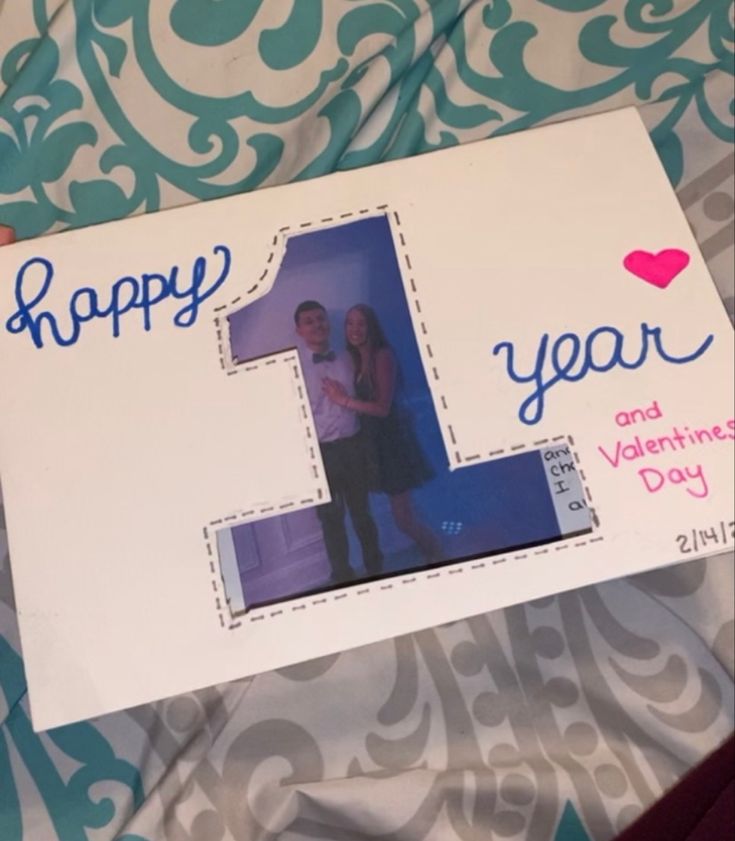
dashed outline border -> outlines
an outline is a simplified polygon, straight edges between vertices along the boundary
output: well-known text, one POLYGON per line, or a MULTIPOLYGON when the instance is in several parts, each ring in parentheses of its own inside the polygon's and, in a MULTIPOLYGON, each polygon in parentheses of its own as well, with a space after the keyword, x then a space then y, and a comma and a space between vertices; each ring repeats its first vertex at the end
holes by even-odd
MULTIPOLYGON (((583 547, 605 541, 604 535, 599 534, 600 525, 586 478, 581 467, 573 436, 557 436, 554 440, 567 440, 575 463, 575 468, 580 475, 588 508, 590 512, 592 530, 589 535, 578 535, 565 540, 548 544, 536 549, 490 557, 486 560, 457 562, 454 567, 450 561, 443 569, 415 570, 399 581, 375 582, 364 585, 356 584, 348 590, 330 594, 284 599, 283 603, 253 609, 261 611, 248 617, 241 613, 234 616, 228 613, 230 620, 229 625, 224 618, 222 605, 215 588, 215 596, 222 626, 228 630, 237 630, 250 624, 305 610, 309 608, 343 600, 353 596, 358 597, 377 592, 392 590, 398 586, 413 584, 420 578, 427 581, 436 580, 445 575, 452 576, 496 566, 512 560, 517 561, 583 547), (300 598, 304 600, 296 604, 287 604, 300 598)), ((210 538, 205 528, 205 536, 211 569, 213 565, 210 538)))
MULTIPOLYGON (((415 328, 416 342, 422 342, 429 362, 425 367, 437 384, 441 379, 438 366, 434 361, 434 353, 429 336, 429 331, 422 310, 418 288, 399 213, 391 209, 389 204, 384 203, 371 208, 362 208, 295 224, 280 227, 272 239, 265 267, 258 279, 251 287, 228 302, 214 307, 214 322, 220 368, 229 372, 242 366, 251 371, 256 364, 230 363, 225 351, 223 319, 234 309, 245 305, 245 300, 259 290, 272 270, 277 248, 283 237, 289 233, 303 233, 314 227, 322 225, 338 225, 356 217, 365 217, 371 215, 384 215, 388 218, 396 248, 401 279, 404 279, 400 263, 402 258, 408 273, 408 285, 412 294, 407 296, 409 306, 413 306, 421 336, 415 328), (391 216, 396 227, 390 225, 391 216)), ((445 416, 443 421, 454 449, 453 453, 447 448, 456 465, 468 464, 485 458, 492 459, 505 455, 512 455, 527 449, 537 448, 567 438, 561 435, 491 450, 484 455, 480 451, 466 456, 461 454, 453 424, 446 416, 449 411, 448 401, 441 391, 438 395, 438 407, 445 416)))
MULTIPOLYGON (((287 233, 302 233, 315 226, 340 224, 354 217, 382 214, 395 222, 395 229, 391 226, 404 288, 408 292, 400 265, 401 257, 408 272, 408 285, 412 294, 406 296, 414 309, 421 334, 414 328, 417 341, 422 342, 430 365, 426 365, 435 383, 441 380, 421 306, 418 288, 399 213, 384 203, 371 208, 363 208, 279 228, 273 237, 265 268, 255 283, 245 291, 228 302, 214 308, 214 324, 220 368, 229 376, 249 372, 263 366, 277 364, 279 359, 272 356, 250 364, 244 363, 229 364, 226 356, 222 321, 233 308, 240 308, 248 298, 258 291, 272 270, 277 247, 287 233)), ((290 500, 270 505, 260 505, 211 521, 202 530, 212 577, 211 583, 220 624, 223 629, 234 630, 255 622, 335 601, 341 601, 354 594, 352 589, 311 599, 310 604, 302 603, 264 611, 244 619, 235 617, 228 610, 221 572, 215 558, 213 530, 253 521, 254 516, 274 515, 292 508, 316 504, 315 496, 298 501, 290 500)), ((437 570, 416 571, 409 577, 401 579, 399 584, 412 584, 420 577, 426 580, 438 579, 443 575, 454 575, 498 565, 511 560, 519 560, 585 546, 603 541, 605 536, 599 535, 600 521, 593 503, 589 485, 571 435, 558 435, 489 451, 485 457, 493 459, 505 455, 514 455, 528 449, 536 449, 566 440, 574 459, 576 469, 580 476, 591 520, 593 537, 574 538, 537 549, 514 554, 510 553, 499 557, 437 570)), ((454 448, 455 465, 467 464, 484 458, 482 453, 462 456, 453 426, 445 417, 444 422, 454 448)), ((396 585, 393 581, 362 586, 355 585, 354 596, 362 596, 378 590, 392 590, 396 585)), ((297 388, 309 440, 315 441, 315 433, 308 422, 309 416, 305 403, 304 388, 299 381, 297 388)), ((316 445, 311 443, 310 452, 315 479, 319 479, 316 445)), ((445 415, 449 410, 446 395, 438 393, 438 406, 445 415)), ((294 362, 296 355, 280 358, 285 363, 294 362)), ((299 366, 293 365, 295 379, 299 380, 299 366)))
MULTIPOLYGON (((255 283, 244 292, 227 302, 213 308, 215 329, 220 368, 224 370, 229 370, 233 367, 225 352, 224 330, 223 319, 235 308, 239 308, 246 305, 246 300, 258 291, 264 283, 272 270, 278 247, 288 233, 305 233, 309 228, 321 225, 331 225, 340 224, 354 217, 366 217, 370 215, 388 215, 389 204, 382 204, 372 208, 363 208, 321 218, 315 221, 308 221, 280 227, 271 240, 271 248, 266 259, 266 266, 255 283)), ((251 370, 253 366, 233 362, 235 367, 243 366, 247 370, 251 370)))
MULTIPOLYGON (((434 382, 439 383, 441 378, 429 337, 429 332, 422 309, 418 288, 411 259, 404 234, 401 228, 402 223, 398 211, 391 211, 398 239, 396 249, 399 254, 399 271, 401 256, 408 272, 408 284, 411 294, 407 296, 415 312, 416 321, 420 329, 420 334, 415 330, 417 341, 423 344, 429 364, 424 365, 434 382)), ((505 455, 514 455, 526 449, 533 449, 566 439, 567 435, 559 435, 488 451, 484 456, 481 451, 466 456, 461 453, 453 425, 447 416, 449 408, 446 396, 440 390, 438 394, 438 407, 445 416, 443 420, 451 443, 455 449, 451 454, 454 458, 455 466, 464 465, 483 459, 493 459, 505 455)))
MULTIPOLYGON (((318 489, 313 495, 297 500, 291 498, 272 504, 259 504, 210 521, 203 529, 203 533, 211 577, 211 583, 220 624, 224 628, 227 624, 225 616, 233 617, 226 606, 227 602, 221 571, 213 544, 216 540, 213 530, 252 521, 257 516, 260 520, 265 514, 273 516, 292 508, 300 508, 317 504, 322 496, 322 491, 318 489)), ((296 392, 299 402, 299 411, 304 427, 313 478, 317 483, 321 480, 319 459, 317 457, 316 433, 306 406, 306 393, 301 378, 297 354, 286 351, 287 355, 265 358, 250 365, 244 365, 226 371, 227 377, 250 372, 255 369, 273 366, 281 363, 291 367, 296 392)))
MULTIPOLYGON (((236 363, 226 356, 223 319, 232 311, 246 305, 247 300, 260 289, 272 271, 278 247, 289 232, 301 233, 317 225, 339 224, 353 217, 387 214, 389 204, 382 204, 372 208, 363 208, 292 225, 282 226, 271 240, 271 247, 266 260, 265 267, 254 284, 231 300, 213 308, 216 343, 220 369, 228 376, 247 373, 262 367, 275 365, 280 361, 287 364, 297 360, 296 354, 282 356, 287 350, 250 363, 236 363)), ((272 504, 259 504, 211 521, 202 529, 208 560, 215 606, 221 627, 227 627, 226 615, 232 620, 232 615, 229 611, 221 571, 213 544, 214 538, 213 530, 253 521, 254 516, 271 515, 293 508, 317 504, 322 495, 320 489, 314 495, 297 501, 292 499, 272 504)), ((310 458, 315 480, 320 481, 316 436, 306 405, 305 386, 300 382, 299 365, 295 364, 293 368, 300 409, 304 423, 310 458)))

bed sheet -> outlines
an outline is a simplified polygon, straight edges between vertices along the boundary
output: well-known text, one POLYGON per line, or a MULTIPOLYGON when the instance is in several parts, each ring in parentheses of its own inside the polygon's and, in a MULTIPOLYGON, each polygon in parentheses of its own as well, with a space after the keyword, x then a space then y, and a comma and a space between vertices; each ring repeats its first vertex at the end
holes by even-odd
MULTIPOLYGON (((326 839, 601 841, 612 838, 733 730, 733 557, 698 561, 564 594, 37 735, 30 726, 2 511, 0 507, 0 837, 4 841, 69 841, 116 838, 122 841, 246 841, 326 839)), ((721 0, 491 0, 282 0, 0 0, 0 220, 27 237, 350 168, 626 105, 638 105, 727 305, 733 308, 733 6, 721 0)))

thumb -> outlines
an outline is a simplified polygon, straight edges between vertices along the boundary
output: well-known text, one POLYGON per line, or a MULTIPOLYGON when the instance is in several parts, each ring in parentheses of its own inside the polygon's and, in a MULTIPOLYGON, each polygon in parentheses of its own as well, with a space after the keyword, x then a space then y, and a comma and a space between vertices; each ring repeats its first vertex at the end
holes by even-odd
POLYGON ((13 228, 0 224, 0 246, 9 244, 15 241, 15 233, 13 228))

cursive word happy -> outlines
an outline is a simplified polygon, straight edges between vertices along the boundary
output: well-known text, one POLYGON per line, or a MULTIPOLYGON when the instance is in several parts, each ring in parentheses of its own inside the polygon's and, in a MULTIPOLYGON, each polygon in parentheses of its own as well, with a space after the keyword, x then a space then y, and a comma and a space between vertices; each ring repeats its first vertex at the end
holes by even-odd
POLYGON ((122 316, 137 311, 141 313, 144 331, 152 329, 152 309, 167 299, 186 302, 173 315, 173 324, 183 328, 192 326, 196 321, 201 304, 215 292, 228 278, 231 264, 231 252, 225 245, 215 245, 212 254, 220 256, 222 265, 217 277, 211 280, 207 276, 207 258, 199 256, 193 261, 190 278, 186 278, 178 265, 172 266, 167 273, 143 273, 138 277, 128 275, 116 280, 102 300, 102 294, 92 287, 82 287, 75 290, 70 297, 66 313, 59 315, 41 307, 55 277, 54 263, 42 257, 29 258, 19 269, 15 281, 15 300, 18 309, 8 318, 5 327, 12 335, 27 332, 36 347, 41 349, 49 339, 62 347, 73 345, 79 338, 84 324, 97 319, 110 319, 112 336, 116 338, 120 336, 122 316))
MULTIPOLYGON (((515 359, 515 348, 512 342, 504 341, 495 345, 492 352, 496 356, 506 352, 507 375, 517 384, 533 384, 533 391, 520 404, 518 416, 522 423, 529 425, 537 424, 543 417, 547 392, 560 381, 577 382, 585 378, 590 371, 603 373, 617 367, 630 370, 638 369, 646 363, 651 345, 660 359, 671 364, 685 364, 698 358, 709 348, 715 337, 710 333, 695 350, 683 356, 672 355, 664 348, 661 327, 652 327, 644 322, 640 328, 640 345, 635 358, 625 359, 622 353, 626 339, 623 333, 611 326, 602 326, 592 330, 584 340, 573 332, 562 333, 552 343, 548 333, 543 334, 540 340, 533 369, 527 373, 518 372, 515 359)), ((629 338, 626 345, 632 344, 629 338)))

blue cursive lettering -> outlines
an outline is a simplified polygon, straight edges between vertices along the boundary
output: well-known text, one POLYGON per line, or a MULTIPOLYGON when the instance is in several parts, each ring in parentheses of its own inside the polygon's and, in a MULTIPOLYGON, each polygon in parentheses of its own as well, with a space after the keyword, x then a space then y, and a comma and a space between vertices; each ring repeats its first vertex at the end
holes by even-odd
POLYGON ((511 380, 520 384, 533 384, 533 391, 520 404, 518 416, 522 423, 529 425, 537 424, 543 417, 546 396, 549 390, 560 381, 576 382, 585 378, 590 371, 604 373, 616 367, 632 370, 640 368, 646 361, 651 343, 661 360, 674 364, 685 364, 698 358, 709 348, 715 337, 709 334, 696 350, 682 356, 672 354, 664 348, 661 327, 650 327, 645 321, 641 326, 641 345, 639 355, 633 360, 626 360, 623 355, 624 334, 612 326, 601 326, 592 331, 583 342, 576 333, 563 333, 553 341, 549 353, 550 337, 546 332, 540 339, 533 369, 527 374, 518 372, 514 344, 509 341, 500 342, 494 346, 492 352, 495 357, 506 352, 506 371, 511 380))
POLYGON ((173 266, 167 274, 155 273, 143 273, 141 277, 125 276, 115 281, 111 286, 108 299, 101 303, 98 291, 87 286, 75 290, 68 301, 68 317, 60 327, 60 320, 53 312, 39 308, 51 286, 55 272, 53 264, 45 258, 33 257, 23 264, 16 275, 15 298, 17 309, 6 321, 6 330, 14 335, 27 332, 37 349, 44 347, 44 341, 51 341, 62 347, 73 345, 79 338, 84 324, 95 319, 110 319, 112 337, 120 337, 122 317, 137 310, 141 312, 144 331, 149 331, 152 326, 151 314, 154 307, 168 298, 186 303, 173 315, 173 323, 180 328, 190 327, 196 322, 201 304, 214 293, 227 279, 231 264, 231 252, 225 245, 215 245, 212 253, 221 257, 222 267, 217 277, 209 282, 207 278, 207 258, 198 256, 192 266, 190 284, 183 280, 179 266, 173 266))

